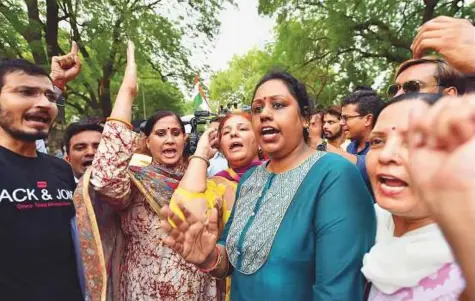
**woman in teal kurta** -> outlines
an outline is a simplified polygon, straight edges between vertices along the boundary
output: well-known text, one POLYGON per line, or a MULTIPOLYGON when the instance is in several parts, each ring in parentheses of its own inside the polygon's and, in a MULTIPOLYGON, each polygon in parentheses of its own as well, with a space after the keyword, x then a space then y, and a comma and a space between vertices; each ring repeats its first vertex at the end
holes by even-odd
POLYGON ((258 84, 253 101, 253 127, 262 149, 272 157, 268 163, 250 170, 241 180, 238 187, 236 201, 230 218, 218 242, 217 211, 212 213, 207 224, 201 222, 182 206, 185 217, 184 222, 166 207, 161 213, 170 217, 178 226, 174 230, 163 221, 162 226, 170 231, 170 236, 164 241, 171 247, 175 249, 188 261, 194 263, 203 271, 217 277, 223 277, 230 274, 232 278, 231 301, 258 300, 290 300, 294 301, 325 300, 357 301, 364 298, 364 279, 360 271, 363 256, 374 243, 376 225, 372 199, 356 167, 345 159, 336 155, 312 150, 306 146, 304 139, 308 134, 304 129, 308 124, 306 111, 309 105, 305 89, 295 78, 285 73, 270 73, 258 84))

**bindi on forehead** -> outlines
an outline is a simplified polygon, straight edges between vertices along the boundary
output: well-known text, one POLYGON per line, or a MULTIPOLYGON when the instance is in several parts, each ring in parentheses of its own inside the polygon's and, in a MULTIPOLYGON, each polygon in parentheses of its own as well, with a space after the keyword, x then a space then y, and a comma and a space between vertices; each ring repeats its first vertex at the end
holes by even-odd
POLYGON ((160 131, 175 130, 180 130, 181 132, 181 128, 175 127, 157 127, 157 129, 155 130, 160 131))

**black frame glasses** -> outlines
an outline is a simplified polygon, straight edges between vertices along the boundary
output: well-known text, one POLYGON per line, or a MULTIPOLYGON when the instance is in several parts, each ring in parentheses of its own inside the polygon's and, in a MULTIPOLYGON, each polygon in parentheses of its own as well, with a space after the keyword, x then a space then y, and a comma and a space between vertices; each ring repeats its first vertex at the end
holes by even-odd
POLYGON ((358 117, 359 117, 363 116, 359 114, 358 115, 354 115, 350 116, 342 115, 341 116, 340 120, 345 123, 347 123, 348 120, 358 117))

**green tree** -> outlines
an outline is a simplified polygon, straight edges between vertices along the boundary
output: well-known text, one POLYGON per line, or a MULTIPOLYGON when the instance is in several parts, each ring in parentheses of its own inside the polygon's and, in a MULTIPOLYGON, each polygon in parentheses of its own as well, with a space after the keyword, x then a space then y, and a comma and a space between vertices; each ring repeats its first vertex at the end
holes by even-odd
MULTIPOLYGON (((140 96, 146 102, 145 109, 148 114, 158 108, 169 108, 181 113, 184 107, 182 94, 177 87, 178 83, 191 86, 194 74, 200 71, 201 66, 193 66, 189 61, 191 51, 213 38, 219 27, 219 23, 215 16, 225 3, 233 0, 215 0, 211 1, 193 0, 106 0, 102 1, 88 0, 1 0, 0 5, 0 56, 20 57, 32 60, 48 69, 51 56, 64 54, 69 47, 72 39, 78 43, 83 63, 83 69, 79 77, 68 85, 68 97, 66 109, 66 117, 90 115, 109 116, 114 98, 120 83, 125 63, 125 52, 126 42, 129 38, 135 42, 140 84, 143 90, 140 96), (183 40, 190 40, 194 42, 192 46, 185 45, 183 40)), ((137 105, 137 114, 143 116, 143 105, 137 105)))
POLYGON ((210 88, 210 97, 213 101, 214 106, 218 101, 220 105, 226 105, 229 103, 248 104, 252 96, 253 88, 258 81, 272 66, 271 57, 269 53, 265 51, 257 49, 253 49, 243 56, 234 56, 229 63, 229 67, 226 71, 219 72, 212 77, 210 88))
POLYGON ((410 47, 418 26, 437 16, 443 15, 475 19, 475 3, 461 0, 431 0, 419 1, 405 0, 401 1, 391 0, 358 0, 336 1, 315 0, 311 1, 291 0, 259 0, 259 12, 265 16, 276 16, 275 42, 267 46, 264 51, 253 49, 243 56, 232 59, 227 70, 218 73, 214 76, 210 87, 212 99, 250 99, 253 88, 259 77, 274 66, 290 72, 305 83, 311 96, 321 105, 339 103, 342 97, 355 87, 361 85, 373 86, 378 83, 382 95, 390 83, 397 65, 411 57, 410 47))
POLYGON ((356 85, 373 85, 377 78, 384 83, 389 83, 397 66, 411 57, 410 47, 417 28, 429 20, 440 15, 470 18, 475 17, 475 4, 460 0, 429 0, 419 1, 373 0, 363 1, 357 0, 337 1, 259 0, 259 13, 270 16, 277 16, 277 39, 275 48, 277 53, 293 53, 288 62, 296 72, 307 82, 313 82, 298 71, 312 66, 316 68, 314 72, 320 72, 330 69, 327 85, 315 94, 321 103, 328 103, 340 98, 356 85))
POLYGON ((84 68, 80 78, 69 86, 69 104, 81 115, 93 112, 108 116, 111 110, 114 91, 111 87, 112 81, 120 78, 125 61, 125 41, 130 38, 136 43, 137 57, 141 77, 153 78, 159 87, 160 83, 169 82, 173 85, 180 80, 189 84, 198 66, 192 66, 188 60, 191 49, 184 46, 183 38, 199 37, 202 41, 213 38, 220 24, 216 18, 217 12, 227 0, 206 1, 196 0, 181 1, 177 0, 162 1, 158 0, 108 0, 104 1, 82 0, 6 0, 0 2, 0 56, 31 58, 38 64, 48 67, 50 56, 66 53, 63 49, 68 49, 71 40, 77 40, 84 63, 84 68))

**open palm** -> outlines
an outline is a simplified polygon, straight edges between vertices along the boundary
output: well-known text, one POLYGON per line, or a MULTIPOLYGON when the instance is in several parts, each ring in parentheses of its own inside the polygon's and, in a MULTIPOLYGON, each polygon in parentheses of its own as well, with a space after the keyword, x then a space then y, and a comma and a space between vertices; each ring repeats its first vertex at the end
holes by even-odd
POLYGON ((216 208, 212 210, 209 220, 206 222, 201 221, 184 207, 180 203, 179 206, 186 219, 182 220, 166 206, 161 210, 161 214, 165 217, 171 219, 177 225, 174 229, 167 220, 162 221, 161 226, 169 235, 164 241, 168 246, 177 252, 188 262, 198 265, 204 264, 212 254, 217 242, 219 233, 218 226, 218 213, 216 208))

